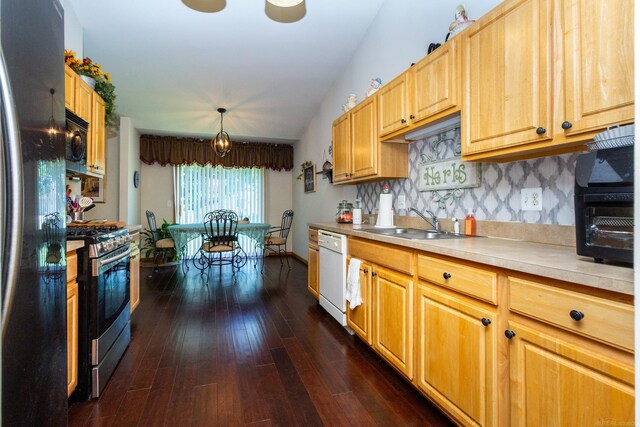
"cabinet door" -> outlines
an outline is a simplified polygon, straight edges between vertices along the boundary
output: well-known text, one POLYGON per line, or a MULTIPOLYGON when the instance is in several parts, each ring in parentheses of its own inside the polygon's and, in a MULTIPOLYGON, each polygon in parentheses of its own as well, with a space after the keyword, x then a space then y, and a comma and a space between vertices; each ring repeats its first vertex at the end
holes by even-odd
POLYGON ((351 128, 350 115, 348 112, 336 120, 333 125, 332 132, 332 138, 333 174, 333 182, 339 182, 344 181, 349 179, 349 175, 351 171, 351 155, 350 142, 351 128))
POLYGON ((308 250, 308 289, 311 294, 317 299, 319 298, 319 291, 318 287, 319 281, 319 253, 318 248, 314 245, 309 245, 308 250))
POLYGON ((563 0, 563 7, 565 86, 565 120, 572 124, 566 131, 568 135, 606 127, 610 124, 634 120, 634 37, 633 18, 634 0, 605 1, 599 0, 563 0))
POLYGON ((411 118, 412 122, 416 122, 447 110, 452 109, 458 105, 458 97, 460 82, 458 75, 460 66, 459 55, 458 38, 453 38, 423 59, 417 63, 411 68, 413 85, 412 96, 411 118))
POLYGON ((371 316, 372 294, 371 296, 372 284, 372 264, 365 262, 361 262, 359 275, 362 304, 352 309, 347 301, 347 325, 361 338, 370 345, 372 344, 371 324, 372 326, 371 316))
POLYGON ((92 119, 91 115, 92 113, 92 99, 93 89, 80 78, 75 78, 75 114, 86 121, 91 123, 92 119))
POLYGON ((632 367, 584 349, 515 322, 509 322, 509 328, 517 334, 511 339, 510 346, 511 425, 525 426, 579 426, 611 424, 622 425, 632 425, 634 421, 634 371, 632 367))
POLYGON ((78 375, 78 294, 78 284, 74 281, 67 283, 67 362, 68 384, 68 397, 74 391, 77 385, 78 375))
POLYGON ((351 178, 359 178, 374 175, 378 172, 378 141, 376 107, 376 97, 374 96, 365 100, 351 111, 351 145, 352 149, 351 178))
POLYGON ((77 78, 77 74, 67 66, 65 64, 65 108, 75 112, 75 79, 77 78))
POLYGON ((105 149, 106 130, 105 127, 105 103, 101 97, 96 93, 92 91, 92 104, 91 137, 88 149, 88 156, 89 170, 94 173, 104 175, 106 166, 105 149))
POLYGON ((507 0, 460 35, 463 46, 463 81, 466 85, 462 110, 462 154, 476 153, 548 140, 553 133, 551 118, 550 82, 552 69, 550 54, 551 31, 549 7, 550 0, 507 0))
POLYGON ((417 385, 427 395, 465 425, 497 425, 497 325, 495 313, 470 302, 452 293, 444 292, 423 282, 419 282, 416 291, 416 329, 417 385))
POLYGON ((409 126, 409 113, 408 109, 409 103, 408 99, 409 81, 409 73, 405 72, 390 82, 377 92, 378 102, 378 114, 379 120, 378 122, 380 137, 409 126))
POLYGON ((136 248, 131 252, 130 261, 130 311, 132 314, 139 304, 140 300, 140 251, 136 248))
POLYGON ((393 365, 409 379, 413 379, 413 308, 412 304, 413 282, 410 276, 397 273, 379 266, 375 266, 373 272, 374 304, 373 303, 374 317, 373 333, 374 337, 374 348, 393 365))

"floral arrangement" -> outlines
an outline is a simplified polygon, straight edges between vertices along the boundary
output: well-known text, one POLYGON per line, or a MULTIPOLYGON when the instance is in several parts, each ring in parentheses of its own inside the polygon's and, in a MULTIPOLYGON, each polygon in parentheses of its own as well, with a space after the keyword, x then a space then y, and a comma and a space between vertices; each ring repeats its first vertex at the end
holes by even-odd
POLYGON ((78 74, 93 78, 96 82, 94 90, 100 95, 105 102, 105 121, 107 125, 112 126, 117 123, 117 117, 115 113, 115 87, 111 81, 111 77, 108 72, 103 71, 101 65, 92 61, 90 58, 86 57, 82 60, 76 59, 74 51, 69 51, 65 49, 65 64, 78 74))

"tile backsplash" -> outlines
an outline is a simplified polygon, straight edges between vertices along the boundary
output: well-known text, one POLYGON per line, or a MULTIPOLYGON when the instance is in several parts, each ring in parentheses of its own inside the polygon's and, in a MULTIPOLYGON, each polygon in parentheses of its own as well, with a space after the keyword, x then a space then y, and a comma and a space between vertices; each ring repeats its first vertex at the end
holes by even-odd
POLYGON ((430 191, 420 192, 417 185, 419 167, 425 158, 440 160, 459 156, 460 144, 460 128, 454 128, 409 145, 409 178, 357 185, 357 196, 362 202, 364 213, 377 209, 378 200, 384 184, 388 184, 394 196, 394 203, 396 214, 407 215, 409 206, 422 211, 428 209, 436 213, 437 217, 464 218, 467 209, 473 209, 478 220, 508 221, 547 224, 574 225, 574 173, 577 153, 508 163, 481 163, 481 187, 457 190, 458 197, 448 197, 443 208, 439 207, 437 200, 445 194, 443 190, 437 195, 430 191), (542 211, 521 211, 520 189, 532 187, 542 187, 542 211), (397 199, 399 195, 406 195, 406 213, 397 208, 397 199))

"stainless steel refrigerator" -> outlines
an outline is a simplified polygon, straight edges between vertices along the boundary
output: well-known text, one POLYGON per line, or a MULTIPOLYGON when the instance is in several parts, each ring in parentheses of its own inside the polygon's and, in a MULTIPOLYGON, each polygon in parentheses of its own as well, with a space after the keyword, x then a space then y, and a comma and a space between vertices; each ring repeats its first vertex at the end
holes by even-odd
POLYGON ((58 0, 0 0, 0 41, 2 52, 2 63, 0 67, 2 139, 0 178, 0 221, 2 285, 2 425, 38 425, 63 426, 67 424, 66 301, 65 216, 65 136, 63 10, 58 0))

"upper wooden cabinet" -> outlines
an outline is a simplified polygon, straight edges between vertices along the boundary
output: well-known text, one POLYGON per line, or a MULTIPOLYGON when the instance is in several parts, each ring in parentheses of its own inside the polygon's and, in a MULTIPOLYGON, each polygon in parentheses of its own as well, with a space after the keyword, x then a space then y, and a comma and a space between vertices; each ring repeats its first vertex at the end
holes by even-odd
POLYGON ((459 36, 462 40, 464 98, 461 117, 461 134, 463 155, 517 146, 550 139, 553 133, 553 124, 551 120, 551 35, 549 0, 511 0, 505 2, 484 16, 459 36))
POLYGON ((75 110, 75 79, 77 78, 77 74, 67 66, 65 64, 65 108, 71 110, 75 110))
POLYGON ((587 131, 598 130, 607 125, 632 121, 634 117, 634 35, 633 25, 634 5, 633 0, 606 1, 596 0, 563 0, 562 4, 564 53, 563 62, 565 69, 565 101, 564 116, 560 118, 567 135, 573 135, 587 131))
POLYGON ((94 93, 92 88, 80 78, 75 78, 75 100, 74 107, 72 110, 76 115, 90 123, 92 119, 92 94, 94 93))
MULTIPOLYGON (((459 111, 460 61, 460 52, 457 39, 453 39, 442 46, 415 64, 409 69, 383 87, 378 93, 378 123, 380 136, 382 140, 392 139, 411 130, 459 111)), ((403 141, 404 136, 398 140, 403 141)))
POLYGON ((105 143, 106 136, 105 113, 105 102, 96 92, 92 92, 92 118, 90 122, 90 140, 88 146, 88 157, 87 161, 88 170, 95 174, 104 175, 106 170, 105 143))
POLYGON ((373 96, 363 101, 351 110, 336 120, 333 125, 333 150, 334 168, 333 177, 334 183, 351 183, 371 181, 392 178, 406 178, 408 174, 408 165, 407 160, 408 150, 406 145, 387 143, 382 143, 378 140, 377 121, 377 97, 373 96))
POLYGON ((502 160, 532 157, 575 150, 611 124, 632 122, 634 117, 633 22, 633 1, 605 2, 594 0, 507 0, 461 33, 463 73, 463 92, 461 133, 462 155, 465 160, 495 159, 502 160))

